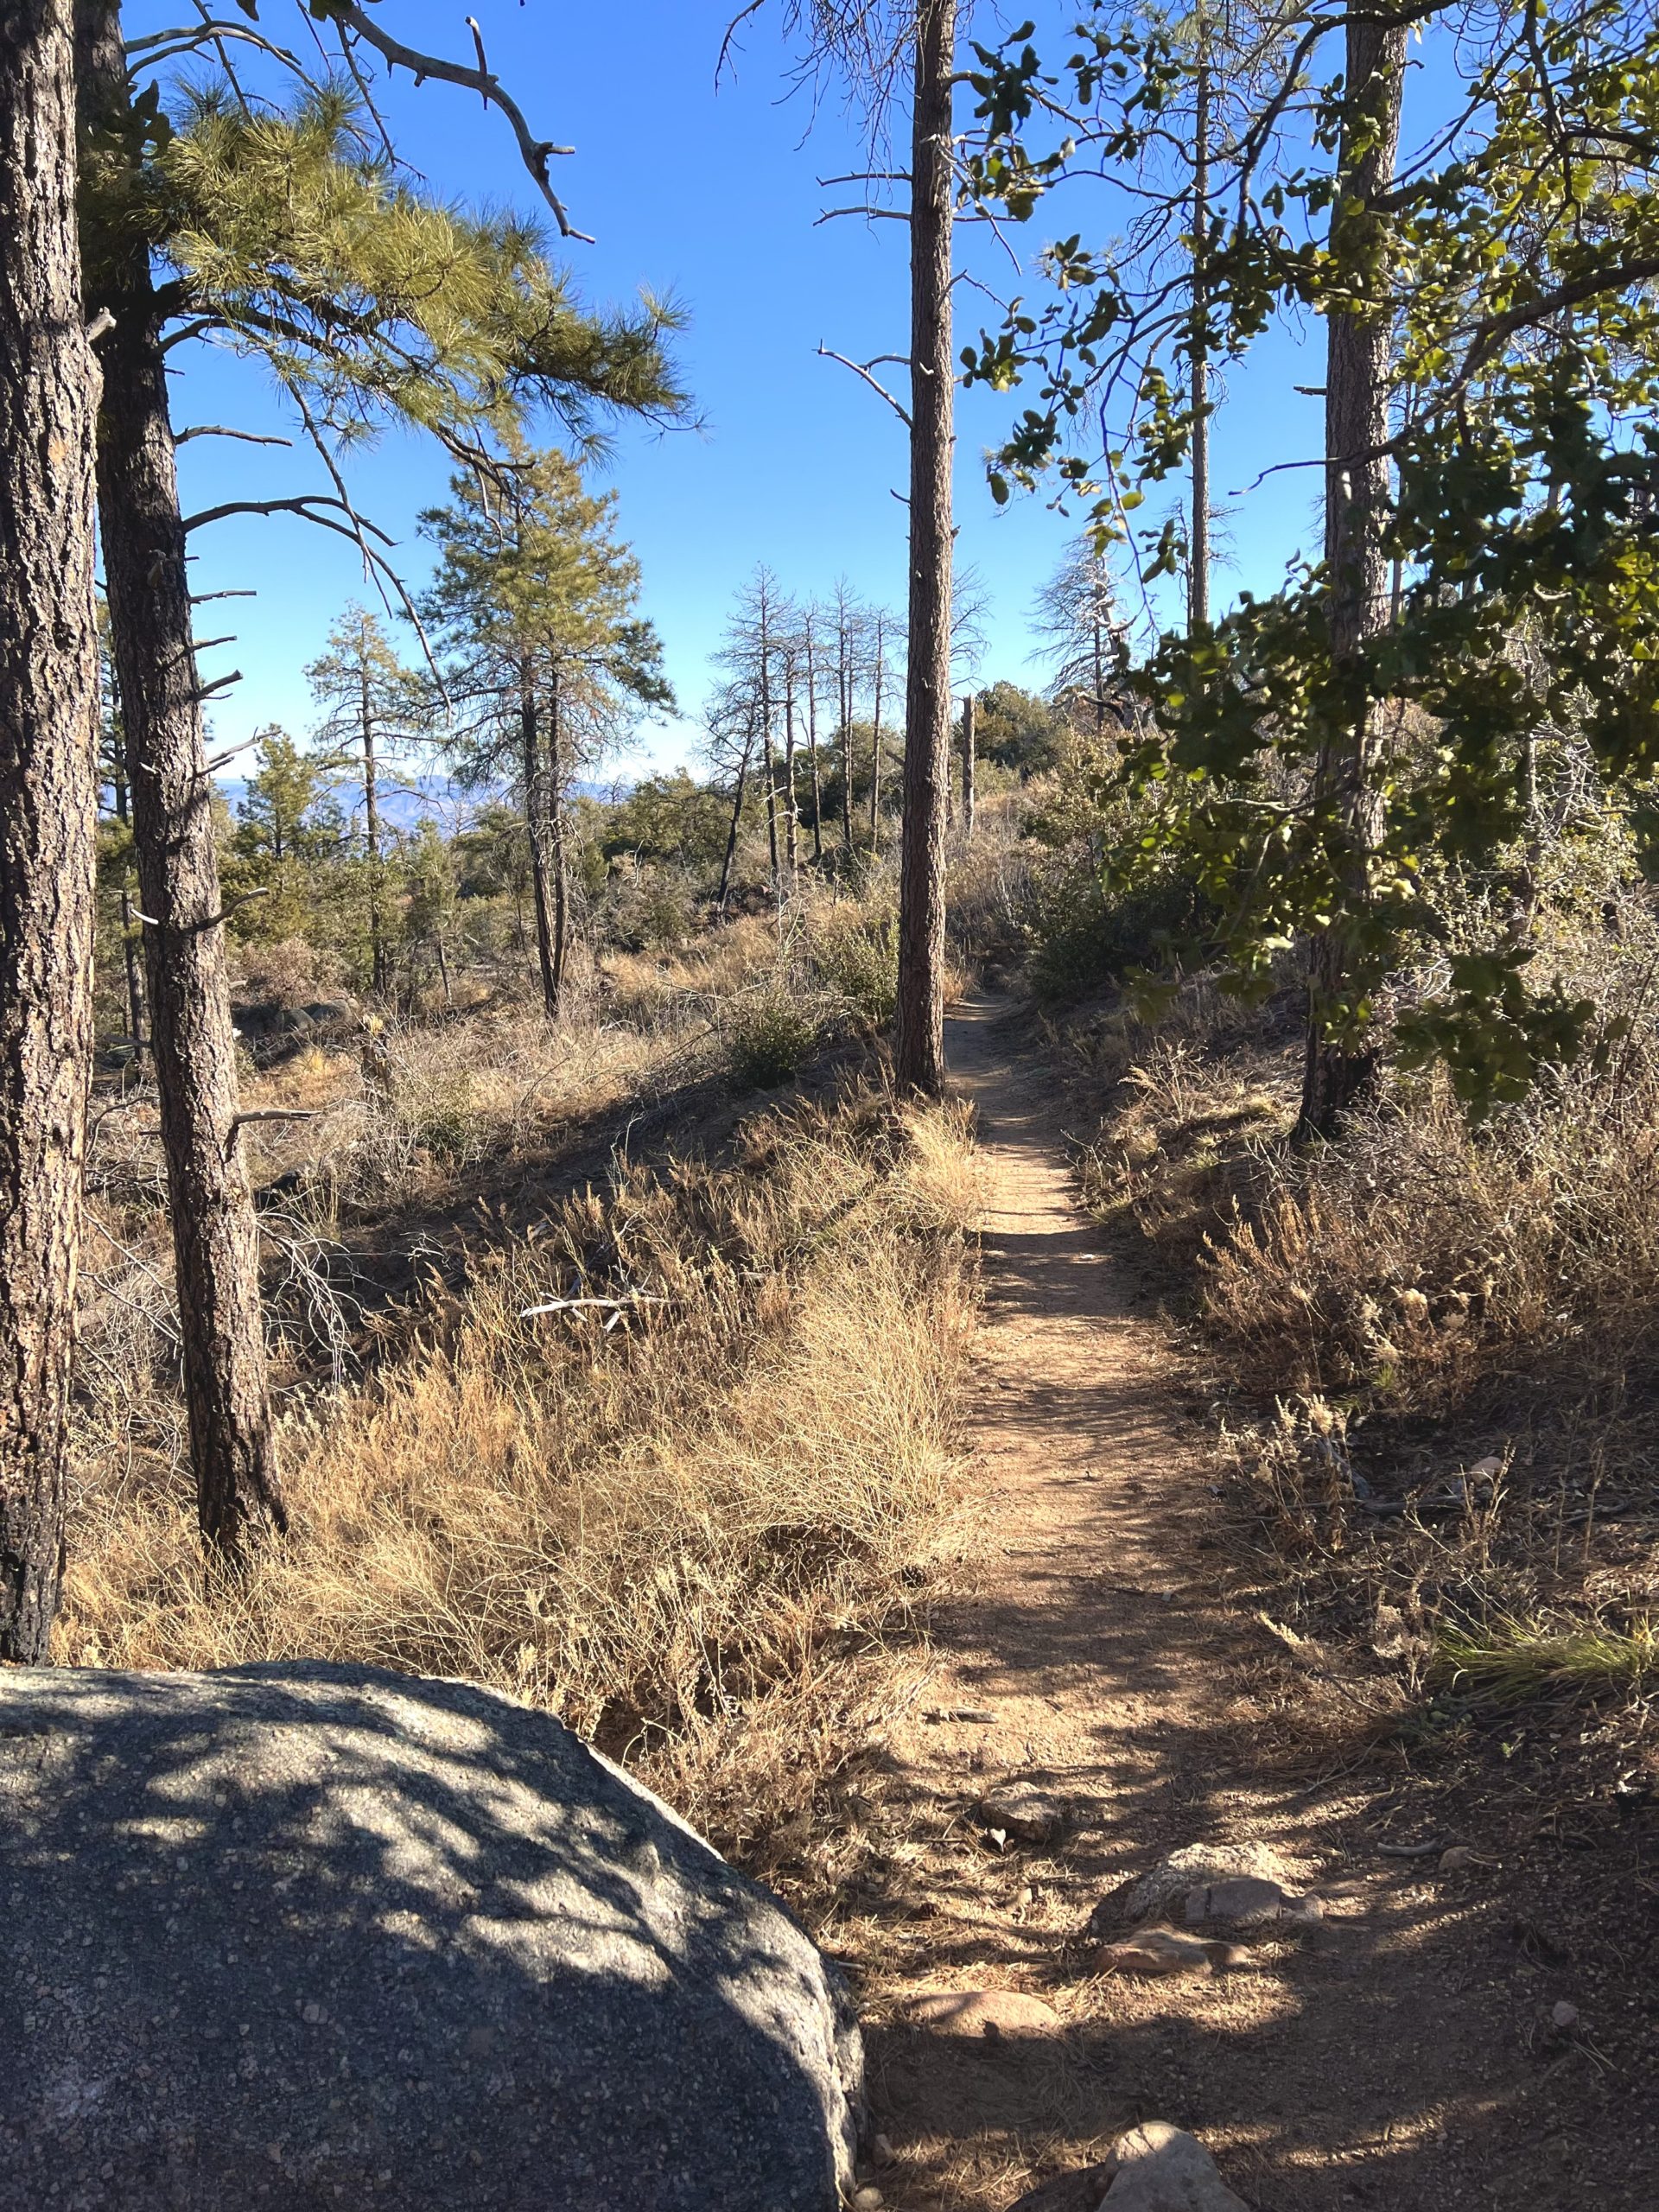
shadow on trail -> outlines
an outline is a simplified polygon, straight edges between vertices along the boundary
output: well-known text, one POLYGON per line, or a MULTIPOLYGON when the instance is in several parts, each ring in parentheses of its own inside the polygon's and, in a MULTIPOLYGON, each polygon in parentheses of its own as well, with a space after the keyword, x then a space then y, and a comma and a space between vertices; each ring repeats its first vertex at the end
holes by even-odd
POLYGON ((986 1586, 942 1601, 933 1627, 954 1689, 992 1725, 878 1754, 873 1764, 905 1844, 871 1856, 852 1908, 891 1929, 916 1985, 1019 1986, 1054 1999, 1070 2024, 1052 2034, 963 2040, 899 2024, 871 2038, 877 2114, 910 2166, 907 2204, 1005 2204, 1031 2164, 1082 2164, 1139 2119, 1173 2120, 1211 2142, 1230 2183, 1263 2212, 1463 2212, 1478 2203, 1533 2212, 1646 2212, 1659 2174, 1653 2095, 1548 2025, 1553 2001, 1576 1993, 1570 1968, 1531 1956, 1497 1886, 1475 1874, 1439 1880, 1428 1860, 1387 1859, 1376 1844, 1433 1836, 1446 1811, 1402 1745, 1382 1749, 1362 1697, 1311 1751, 1302 1710, 1314 1694, 1309 1677, 1248 1610, 1219 1605, 1212 1587, 1237 1538, 1218 1517, 1152 1326, 1070 1195, 1054 1082, 1027 1056, 1003 1007, 969 1004, 950 1025, 950 1064, 976 1109, 990 1173, 982 1238, 988 1324, 972 1441, 990 1504, 986 1586), (1146 1983, 1092 1975, 1095 1905, 1176 1847, 1245 1838, 1274 1845, 1329 1898, 1328 1917, 1306 1933, 1250 1935, 1236 1972, 1146 1983), (1052 1846, 996 1847, 972 1809, 986 1783, 1011 1771, 1071 1803, 1072 1822, 1052 1846))

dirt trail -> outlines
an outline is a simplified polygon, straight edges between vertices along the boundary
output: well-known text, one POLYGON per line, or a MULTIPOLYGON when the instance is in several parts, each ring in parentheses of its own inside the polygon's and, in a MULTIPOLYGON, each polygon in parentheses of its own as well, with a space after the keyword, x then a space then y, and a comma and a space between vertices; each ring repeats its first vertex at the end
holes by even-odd
POLYGON ((1264 2212, 1336 2212, 1336 2207, 1636 2207, 1651 2190, 1610 2147, 1603 2118, 1619 2090, 1547 2022, 1573 1979, 1514 1932, 1489 1874, 1382 1855, 1377 1845, 1436 1835, 1438 1808, 1402 1756, 1315 1751, 1286 1718, 1311 1696, 1306 1664, 1220 1589, 1236 1537, 1219 1522, 1198 1427, 1184 1414, 1179 1356, 1074 1202, 1055 1083, 1021 1051, 1004 1007, 969 1003, 950 1024, 954 1077, 981 1117, 987 1304, 970 1441, 983 1516, 968 1586, 935 1614, 931 1673, 864 1783, 865 1869, 846 1919, 872 2017, 876 2115, 899 2156, 879 2177, 889 2205, 1001 2209, 1039 2177, 1100 2157, 1123 2126, 1156 2116, 1199 2133, 1235 2189, 1264 2212), (1225 1840, 1271 1844, 1324 1895, 1327 1916, 1312 1932, 1249 1940, 1240 1971, 1147 1982, 1093 1974, 1082 1931, 1096 1901, 1173 1847, 1225 1840), (906 2024, 904 2006, 919 1990, 1024 1990, 1056 2009, 1058 2024, 1033 2036, 951 2036, 906 2024), (1072 1813, 1060 1842, 999 1849, 975 1805, 988 1787, 1013 1776, 1054 1793, 1072 1813))

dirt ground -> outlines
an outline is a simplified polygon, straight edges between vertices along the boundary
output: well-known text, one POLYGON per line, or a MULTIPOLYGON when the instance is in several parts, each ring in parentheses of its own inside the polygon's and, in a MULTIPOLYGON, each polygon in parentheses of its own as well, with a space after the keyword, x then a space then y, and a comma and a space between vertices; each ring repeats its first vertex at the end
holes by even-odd
POLYGON ((970 1437, 970 1520, 902 1707, 840 1780, 839 1886, 814 1925, 855 1972, 870 2025, 873 2103, 893 2156, 872 2176, 891 2207, 1000 2212, 1037 2179, 1101 2157, 1123 2127, 1156 2117, 1198 2133, 1235 2190, 1261 2212, 1500 2207, 1561 2212, 1659 2205, 1659 2033, 1651 1821, 1548 1802, 1549 1728, 1523 1726, 1478 1761, 1379 1722, 1376 1705, 1319 1650, 1289 1644, 1252 1607, 1245 1542, 1219 1500, 1179 1344, 1137 1300, 1133 1269, 1076 1207, 1058 1090, 1000 1002, 965 1005, 950 1023, 951 1066, 980 1119, 987 1305, 970 1437), (1227 1842, 1270 1846, 1325 1905, 1305 1932, 1250 1938, 1229 1971, 1147 1981, 1096 1972, 1085 1925, 1098 1902, 1174 1847, 1227 1842), (1053 2009, 1034 2032, 950 2034, 905 2018, 920 1991, 1023 1991, 1053 2009), (1013 1777, 1061 1799, 1066 1819, 1056 1841, 1024 1846, 976 1808, 984 1793, 1013 1777))

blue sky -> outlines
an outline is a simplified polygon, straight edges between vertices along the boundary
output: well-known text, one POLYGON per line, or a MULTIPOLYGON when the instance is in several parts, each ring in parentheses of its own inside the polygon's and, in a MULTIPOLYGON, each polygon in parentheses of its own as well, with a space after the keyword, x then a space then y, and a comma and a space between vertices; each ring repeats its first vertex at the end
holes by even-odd
MULTIPOLYGON (((793 593, 822 591, 843 573, 863 595, 901 606, 905 576, 903 427, 847 370, 816 356, 820 342, 857 358, 902 349, 906 321, 904 232, 897 223, 817 219, 855 194, 817 180, 860 166, 860 132, 836 100, 788 97, 790 60, 770 12, 745 30, 743 49, 717 90, 714 69, 731 0, 473 0, 495 67, 538 130, 576 147, 556 176, 576 224, 597 241, 566 250, 581 290, 596 304, 649 289, 677 295, 692 317, 680 357, 705 427, 664 435, 624 428, 607 475, 643 568, 645 610, 658 624, 687 720, 644 730, 618 772, 696 758, 696 713, 732 597, 760 560, 793 593)), ((269 720, 303 731, 311 709, 302 671, 345 601, 369 595, 352 548, 296 521, 235 519, 196 540, 198 590, 257 588, 257 599, 231 602, 212 631, 236 630, 237 643, 209 657, 210 675, 239 666, 245 680, 215 708, 215 741, 234 743, 269 720)), ((1061 557, 1071 526, 1036 499, 997 512, 984 485, 981 455, 1015 403, 973 391, 959 411, 959 558, 977 565, 991 600, 981 677, 1040 683, 1030 623, 1033 597, 1061 557)), ((480 201, 535 202, 508 131, 470 95, 403 77, 385 97, 399 144, 438 191, 480 201)), ((1243 374, 1216 427, 1217 493, 1232 492, 1267 464, 1317 450, 1319 407, 1290 388, 1318 380, 1320 333, 1276 337, 1243 374)), ((444 489, 445 465, 429 443, 391 432, 351 464, 354 496, 398 541, 398 566, 416 582, 427 564, 413 520, 444 489)), ((1311 475, 1273 477, 1234 514, 1218 588, 1271 588, 1288 555, 1313 540, 1311 475)), ((181 454, 186 508, 326 485, 306 457, 202 438, 181 454)), ((256 368, 194 346, 175 384, 175 421, 284 428, 256 368)), ((402 36, 460 58, 468 51, 464 0, 384 0, 384 19, 402 36)), ((133 31, 171 19, 170 0, 129 8, 133 31)), ((264 0, 262 20, 290 38, 298 9, 264 0)), ((982 310, 970 290, 959 296, 961 336, 972 337, 982 310)), ((1095 189, 1096 233, 1113 219, 1105 190, 1095 189)), ((1040 216, 1018 243, 1033 251, 1050 228, 1040 216)))

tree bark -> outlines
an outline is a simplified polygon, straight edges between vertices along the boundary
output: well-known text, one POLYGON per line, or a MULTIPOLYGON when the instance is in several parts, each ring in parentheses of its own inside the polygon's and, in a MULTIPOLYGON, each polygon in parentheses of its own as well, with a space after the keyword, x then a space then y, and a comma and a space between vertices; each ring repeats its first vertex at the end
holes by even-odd
POLYGON ((911 435, 908 645, 895 1073, 900 1089, 937 1096, 944 1086, 944 1008, 945 808, 951 713, 950 685, 954 366, 951 341, 952 213, 953 209, 952 92, 956 35, 956 0, 925 0, 918 22, 911 169, 911 435))
POLYGON ((549 887, 548 848, 543 772, 542 763, 538 713, 531 666, 524 661, 519 668, 519 711, 526 827, 530 848, 532 899, 544 1013, 550 1020, 558 1014, 558 993, 549 887))
MULTIPOLYGON (((1188 623, 1193 632, 1208 626, 1210 616, 1211 583, 1210 396, 1209 346, 1202 325, 1207 310, 1207 258, 1211 90, 1207 25, 1201 10, 1198 23, 1192 216, 1194 238, 1192 293, 1193 333, 1192 368, 1192 437, 1188 623)), ((1103 734, 1103 685, 1097 676, 1097 735, 1103 734)))
MULTIPOLYGON (((1381 533, 1389 493, 1389 462, 1377 453, 1388 436, 1391 325, 1385 306, 1382 311, 1334 310, 1327 320, 1325 563, 1333 712, 1340 725, 1319 749, 1314 776, 1315 804, 1327 818, 1336 882, 1332 918, 1310 947, 1306 1055, 1299 1136, 1329 1137, 1375 1088, 1380 1066, 1379 1047, 1352 1034, 1359 1010, 1350 1004, 1358 927, 1370 897, 1370 864, 1380 838, 1382 807, 1376 774, 1380 721, 1365 680, 1364 649, 1389 623, 1388 579, 1381 533)), ((1382 223, 1375 205, 1392 182, 1399 134, 1407 34, 1404 29, 1363 17, 1350 21, 1346 34, 1346 102, 1338 158, 1340 183, 1332 226, 1356 283, 1363 264, 1378 262, 1382 223)), ((1386 270, 1373 265, 1363 287, 1366 296, 1387 302, 1386 270)))
POLYGON ((97 374, 85 334, 77 226, 73 19, 67 0, 16 0, 0 16, 0 1662, 44 1662, 61 1585, 69 1393, 79 1251, 80 1191, 91 1054, 99 671, 93 579, 93 416, 97 374))
MULTIPOLYGON (((259 1233, 238 1132, 237 1072, 218 865, 162 335, 163 312, 154 289, 147 246, 127 232, 100 242, 92 304, 109 309, 115 326, 100 345, 105 378, 98 421, 98 491, 111 630, 120 689, 137 864, 144 921, 151 1032, 171 1208, 193 1464, 203 1537, 222 1554, 234 1555, 250 1523, 286 1528, 269 1389, 259 1282, 259 1233)), ((81 0, 78 62, 84 129, 118 140, 132 133, 118 6, 81 0)))
POLYGON ((962 750, 962 804, 963 840, 964 847, 971 844, 974 836, 976 798, 976 698, 970 692, 963 699, 962 750))

